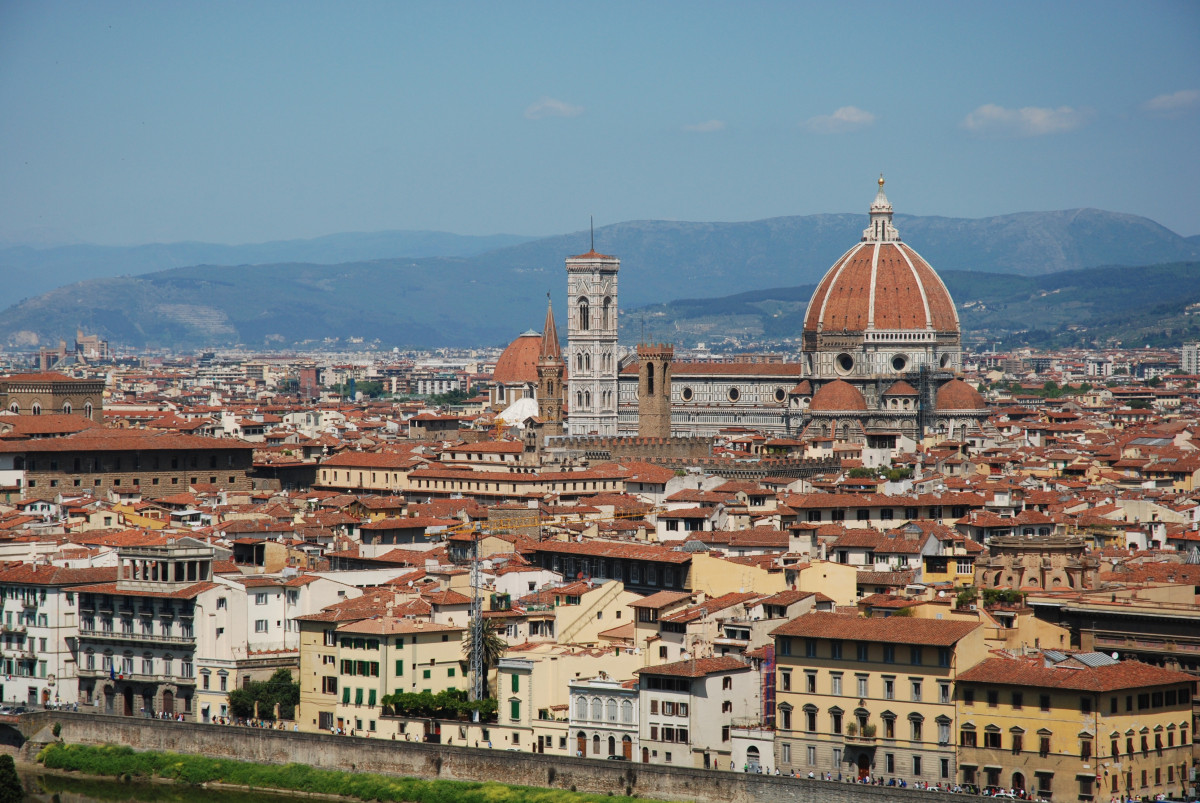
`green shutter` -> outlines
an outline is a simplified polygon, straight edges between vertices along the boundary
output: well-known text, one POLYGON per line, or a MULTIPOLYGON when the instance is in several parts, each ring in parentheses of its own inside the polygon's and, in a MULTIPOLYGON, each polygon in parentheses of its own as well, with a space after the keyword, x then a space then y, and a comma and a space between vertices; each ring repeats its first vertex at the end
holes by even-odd
POLYGON ((363 689, 358 687, 355 691, 355 705, 361 705, 363 701, 363 689))
POLYGON ((376 705, 377 693, 377 689, 369 689, 368 705, 373 707, 376 705))
POLYGON ((371 676, 374 677, 379 677, 379 662, 371 662, 370 664, 371 676))
POLYGON ((512 692, 517 693, 520 691, 520 682, 519 675, 515 674, 511 674, 511 688, 512 692))
POLYGON ((448 669, 448 677, 452 678, 455 677, 455 669, 452 667, 448 669))
POLYGON ((398 676, 403 676, 404 672, 404 664, 403 660, 396 660, 395 665, 395 674, 398 676))
POLYGON ((510 702, 511 712, 511 719, 515 721, 520 721, 520 700, 514 700, 510 702))
POLYGON ((351 690, 349 686, 344 686, 343 691, 342 704, 350 704, 350 694, 351 690))
POLYGON ((429 679, 431 676, 431 670, 427 669, 426 669, 424 670, 423 671, 423 679, 429 679))

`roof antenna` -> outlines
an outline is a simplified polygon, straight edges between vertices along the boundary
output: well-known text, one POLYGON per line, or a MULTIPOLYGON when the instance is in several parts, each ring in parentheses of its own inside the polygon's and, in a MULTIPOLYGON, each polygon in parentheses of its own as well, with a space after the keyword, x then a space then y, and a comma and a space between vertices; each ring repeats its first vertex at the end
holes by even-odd
POLYGON ((590 223, 590 229, 591 251, 594 252, 594 216, 590 215, 589 217, 590 223))

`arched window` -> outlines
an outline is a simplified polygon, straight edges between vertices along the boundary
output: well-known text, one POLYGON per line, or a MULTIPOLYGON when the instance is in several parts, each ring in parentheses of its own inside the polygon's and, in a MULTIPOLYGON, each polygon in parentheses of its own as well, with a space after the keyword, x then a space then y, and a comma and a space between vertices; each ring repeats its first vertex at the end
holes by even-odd
POLYGON ((584 397, 582 391, 577 391, 577 398, 576 400, 577 406, 580 410, 584 409, 584 397))
POLYGON ((592 742, 592 749, 594 755, 599 755, 601 748, 601 740, 599 735, 594 735, 592 742))
POLYGON ((626 700, 621 703, 621 721, 625 723, 632 723, 633 719, 633 705, 631 701, 626 700))
POLYGON ((71 414, 72 410, 71 402, 67 401, 63 403, 62 412, 65 414, 71 414))
POLYGON ((585 409, 590 409, 591 405, 591 399, 590 390, 584 392, 584 405, 585 409))
POLYGON ((607 720, 611 722, 617 722, 617 704, 615 699, 609 699, 606 706, 607 712, 607 720))
POLYGON ((84 414, 87 418, 91 419, 93 415, 93 404, 89 401, 84 404, 84 414))
POLYGON ((41 403, 35 401, 32 406, 31 410, 33 415, 40 415, 42 411, 41 403))
POLYGON ((580 298, 578 304, 578 313, 579 327, 581 331, 586 331, 590 329, 589 305, 586 298, 580 298))
POLYGON ((601 323, 602 327, 611 328, 615 326, 615 321, 612 317, 612 302, 611 297, 605 297, 603 301, 603 317, 601 323))
POLYGON ((584 368, 587 372, 591 370, 591 366, 590 353, 584 353, 584 368))
POLYGON ((591 706, 591 719, 599 721, 599 720, 603 720, 603 710, 602 701, 598 697, 592 699, 591 706))
POLYGON ((577 719, 582 720, 587 718, 587 699, 583 696, 578 696, 576 699, 575 715, 577 719))
POLYGON ((15 414, 19 413, 19 403, 15 401, 10 404, 9 411, 15 414))

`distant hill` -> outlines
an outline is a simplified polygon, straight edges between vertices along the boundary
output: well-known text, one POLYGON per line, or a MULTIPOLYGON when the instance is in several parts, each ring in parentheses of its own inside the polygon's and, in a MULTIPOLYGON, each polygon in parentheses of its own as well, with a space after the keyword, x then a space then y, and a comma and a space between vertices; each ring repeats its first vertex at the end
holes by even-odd
POLYGON ((5 277, 6 297, 13 300, 30 297, 73 282, 94 278, 142 274, 170 268, 203 264, 234 265, 301 262, 319 264, 334 264, 383 258, 466 257, 524 242, 532 238, 515 235, 470 236, 431 231, 396 231, 342 233, 309 239, 279 241, 242 245, 226 245, 192 242, 153 244, 125 247, 80 244, 47 248, 20 246, 0 247, 0 271, 5 277))
MULTIPOLYGON (((517 333, 543 321, 545 292, 551 291, 560 310, 565 300, 564 258, 588 250, 586 231, 460 256, 358 260, 326 265, 295 262, 225 267, 204 265, 78 282, 13 305, 0 316, 0 342, 27 346, 73 334, 77 327, 133 346, 284 345, 356 336, 388 346, 507 344, 517 333)), ((621 302, 627 335, 636 340, 641 312, 630 316, 628 309, 686 295, 719 297, 781 287, 792 288, 787 298, 731 298, 743 314, 762 318, 756 337, 784 341, 800 330, 795 315, 808 298, 802 287, 816 282, 841 253, 858 241, 867 217, 848 214, 780 218, 744 223, 627 222, 597 229, 596 249, 621 257, 621 302)), ((896 216, 900 234, 941 272, 1007 273, 1033 277, 1106 265, 1200 261, 1200 243, 1177 235, 1147 219, 1096 210, 1075 211, 1027 213, 975 220, 896 216)), ((310 241, 298 248, 335 258, 343 249, 386 250, 389 240, 368 247, 360 238, 376 235, 350 235, 344 244, 335 236, 319 248, 310 241)), ((741 325, 717 315, 697 340, 723 336, 720 328, 741 325)), ((1092 278, 1102 293, 1106 282, 1121 280, 1121 269, 1092 278)))
MULTIPOLYGON (((939 272, 956 302, 967 343, 998 342, 1009 345, 1068 346, 1122 344, 1128 346, 1168 346, 1200 338, 1200 261, 1137 268, 1111 267, 1062 272, 1036 277, 957 271, 939 272)), ((622 320, 622 341, 632 341, 642 337, 689 346, 797 348, 808 301, 816 285, 751 291, 718 298, 686 299, 631 310, 622 320)))

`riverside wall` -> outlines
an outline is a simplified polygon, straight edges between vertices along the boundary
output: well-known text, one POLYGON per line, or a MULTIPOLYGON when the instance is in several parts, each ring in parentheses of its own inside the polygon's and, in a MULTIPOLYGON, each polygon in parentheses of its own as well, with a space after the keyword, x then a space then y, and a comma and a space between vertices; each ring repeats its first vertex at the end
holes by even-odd
POLYGON ((427 779, 487 781, 617 795, 630 794, 665 800, 705 803, 749 803, 754 800, 787 803, 841 803, 902 800, 921 801, 947 800, 944 793, 747 774, 735 772, 664 767, 627 762, 541 755, 528 753, 237 727, 170 722, 101 715, 40 712, 20 725, 29 738, 24 756, 29 761, 49 738, 49 729, 54 722, 62 723, 61 739, 69 743, 126 745, 136 750, 169 751, 268 764, 298 763, 334 770, 369 772, 427 779))

